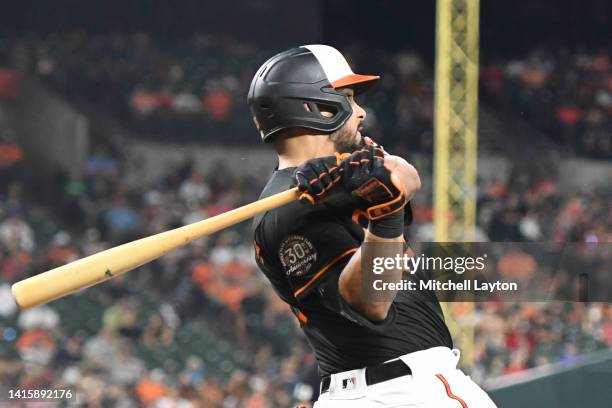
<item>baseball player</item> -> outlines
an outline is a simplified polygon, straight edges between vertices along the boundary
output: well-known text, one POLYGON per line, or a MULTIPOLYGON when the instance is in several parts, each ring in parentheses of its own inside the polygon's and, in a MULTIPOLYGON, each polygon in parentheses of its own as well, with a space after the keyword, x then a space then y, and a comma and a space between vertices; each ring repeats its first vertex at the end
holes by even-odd
MULTIPOLYGON (((362 254, 370 243, 372 255, 391 256, 400 255, 407 249, 402 231, 411 218, 409 199, 421 188, 417 171, 403 159, 389 154, 359 132, 366 113, 354 98, 378 80, 378 76, 354 74, 340 51, 325 45, 307 45, 279 53, 264 63, 253 78, 248 95, 248 102, 263 141, 275 146, 280 163, 262 192, 261 198, 298 186, 301 192, 300 201, 269 211, 254 220, 254 238, 257 263, 280 297, 291 307, 316 355, 321 377, 320 394, 314 408, 367 407, 489 408, 496 406, 482 389, 458 369, 459 351, 455 349, 436 296, 430 291, 392 291, 390 298, 375 301, 365 296, 361 288, 363 274, 372 272, 362 270, 362 254)), ((393 282, 401 278, 403 270, 393 270, 388 274, 393 282)))

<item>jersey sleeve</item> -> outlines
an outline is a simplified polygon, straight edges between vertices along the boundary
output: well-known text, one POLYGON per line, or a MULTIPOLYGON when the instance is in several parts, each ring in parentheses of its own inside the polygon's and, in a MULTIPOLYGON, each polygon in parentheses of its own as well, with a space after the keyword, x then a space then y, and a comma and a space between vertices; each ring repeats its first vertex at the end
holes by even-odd
POLYGON ((281 290, 283 299, 299 308, 316 309, 322 306, 330 312, 341 316, 357 325, 378 331, 383 330, 394 320, 396 310, 392 307, 388 316, 383 322, 373 322, 352 309, 350 305, 341 297, 339 290, 339 275, 361 244, 361 238, 332 216, 314 212, 304 215, 299 202, 292 210, 290 206, 279 214, 268 214, 264 217, 255 234, 258 257, 258 263, 278 289, 287 287, 281 290), (287 214, 291 214, 290 221, 286 218, 287 214))
POLYGON ((296 206, 289 206, 278 216, 266 216, 259 227, 263 229, 264 236, 267 256, 277 263, 278 270, 283 273, 295 299, 299 302, 311 293, 326 276, 342 270, 351 257, 359 248, 361 241, 331 215, 315 211, 303 211, 299 202, 296 206))

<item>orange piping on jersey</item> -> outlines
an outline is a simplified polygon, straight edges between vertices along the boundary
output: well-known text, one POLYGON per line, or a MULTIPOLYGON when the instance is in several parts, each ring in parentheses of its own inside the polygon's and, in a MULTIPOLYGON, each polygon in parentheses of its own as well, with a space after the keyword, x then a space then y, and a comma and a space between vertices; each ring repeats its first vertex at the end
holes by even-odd
POLYGON ((265 264, 265 262, 262 256, 261 255, 261 248, 254 240, 254 244, 255 250, 256 258, 260 260, 262 264, 265 264))
POLYGON ((308 318, 302 311, 298 311, 297 317, 299 321, 303 324, 306 324, 308 322, 308 318))
POLYGON ((346 251, 338 256, 327 264, 312 277, 306 284, 296 291, 294 293, 294 297, 298 297, 302 293, 317 279, 341 259, 348 255, 356 252, 359 248, 353 248, 346 251))
POLYGON ((449 397, 450 398, 457 401, 461 404, 462 408, 469 408, 466 402, 462 399, 454 394, 453 393, 448 382, 442 374, 436 374, 436 376, 444 385, 446 392, 449 397))

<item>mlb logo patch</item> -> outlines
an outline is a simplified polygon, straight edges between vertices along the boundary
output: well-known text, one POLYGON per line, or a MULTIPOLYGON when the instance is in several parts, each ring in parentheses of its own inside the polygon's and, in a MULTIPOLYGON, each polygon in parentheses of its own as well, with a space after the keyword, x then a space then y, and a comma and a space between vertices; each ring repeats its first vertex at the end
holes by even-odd
POLYGON ((351 377, 342 380, 342 389, 348 390, 353 389, 355 388, 356 384, 356 377, 351 377))

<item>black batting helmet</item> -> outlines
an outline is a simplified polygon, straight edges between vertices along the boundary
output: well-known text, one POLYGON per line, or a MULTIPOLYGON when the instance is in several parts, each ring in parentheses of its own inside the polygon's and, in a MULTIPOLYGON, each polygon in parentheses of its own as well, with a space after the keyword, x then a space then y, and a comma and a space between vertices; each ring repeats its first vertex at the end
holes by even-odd
POLYGON ((272 140, 274 135, 285 129, 297 127, 311 129, 330 133, 340 128, 352 114, 352 108, 345 95, 336 89, 353 85, 356 94, 362 92, 370 86, 380 76, 368 75, 359 75, 354 73, 341 53, 333 47, 325 45, 306 45, 282 52, 272 57, 261 66, 252 80, 248 96, 248 103, 255 119, 256 124, 263 140, 268 142, 272 140), (322 115, 320 109, 334 113, 331 117, 322 115))

